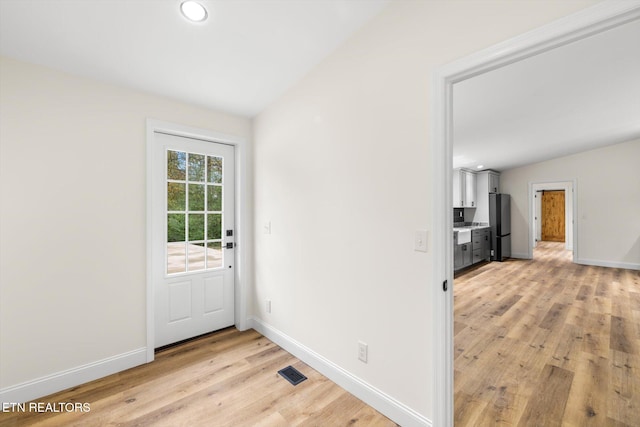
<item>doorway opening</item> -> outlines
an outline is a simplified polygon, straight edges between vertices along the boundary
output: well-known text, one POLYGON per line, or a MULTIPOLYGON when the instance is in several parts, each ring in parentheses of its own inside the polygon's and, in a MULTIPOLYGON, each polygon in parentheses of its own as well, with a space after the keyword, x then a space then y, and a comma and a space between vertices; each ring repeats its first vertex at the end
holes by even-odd
POLYGON ((452 97, 454 84, 498 68, 539 54, 624 24, 640 17, 640 7, 636 4, 625 4, 621 2, 596 5, 539 29, 484 50, 442 67, 434 73, 432 120, 432 134, 434 149, 431 166, 433 171, 432 179, 434 203, 433 229, 434 247, 439 248, 434 254, 433 282, 434 312, 433 332, 437 348, 443 349, 435 355, 434 372, 434 425, 453 425, 454 417, 453 394, 453 359, 454 355, 453 340, 453 286, 446 285, 453 282, 453 240, 451 231, 453 227, 452 208, 452 186, 453 102, 452 97))
POLYGON ((576 257, 576 250, 577 230, 575 218, 576 211, 575 190, 576 185, 574 180, 568 181, 540 182, 531 183, 529 189, 531 210, 529 214, 529 239, 531 243, 528 253, 528 259, 534 259, 536 254, 535 250, 539 243, 543 241, 559 242, 563 243, 564 250, 571 252, 571 258, 575 263, 576 257))

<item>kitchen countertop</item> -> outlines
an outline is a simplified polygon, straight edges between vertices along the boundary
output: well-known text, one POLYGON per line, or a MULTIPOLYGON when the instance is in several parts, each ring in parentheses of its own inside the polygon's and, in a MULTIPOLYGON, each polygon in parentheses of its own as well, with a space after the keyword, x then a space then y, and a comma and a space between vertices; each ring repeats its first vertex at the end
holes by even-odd
POLYGON ((458 226, 453 228, 453 232, 454 244, 458 245, 465 244, 471 241, 474 230, 490 229, 490 225, 480 224, 477 223, 473 225, 458 226), (466 235, 460 235, 459 233, 465 232, 465 231, 469 233, 463 233, 466 235))
POLYGON ((456 226, 455 225, 453 229, 455 233, 456 232, 460 230, 475 230, 489 228, 491 227, 487 224, 481 225, 483 224, 476 224, 474 225, 456 226))

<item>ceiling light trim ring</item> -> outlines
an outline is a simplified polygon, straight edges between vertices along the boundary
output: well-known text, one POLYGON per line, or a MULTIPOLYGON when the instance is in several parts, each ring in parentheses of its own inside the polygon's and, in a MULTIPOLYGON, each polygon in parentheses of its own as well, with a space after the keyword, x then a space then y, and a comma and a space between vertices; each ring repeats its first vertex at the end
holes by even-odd
POLYGON ((181 13, 185 18, 191 22, 196 23, 202 23, 207 20, 209 14, 205 6, 201 3, 197 1, 191 0, 184 0, 180 5, 180 9, 181 13))

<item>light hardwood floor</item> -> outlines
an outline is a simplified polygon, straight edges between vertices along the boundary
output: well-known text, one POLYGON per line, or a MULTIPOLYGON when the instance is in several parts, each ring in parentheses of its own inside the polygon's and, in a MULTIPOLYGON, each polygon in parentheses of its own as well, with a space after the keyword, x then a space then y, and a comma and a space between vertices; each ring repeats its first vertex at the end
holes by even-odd
POLYGON ((640 271, 577 265, 571 262, 571 253, 564 250, 562 243, 542 242, 534 252, 534 260, 513 260, 489 263, 456 276, 454 282, 454 301, 455 335, 454 359, 455 426, 604 426, 629 427, 640 426, 640 271))
POLYGON ((154 362, 37 400, 39 402, 85 402, 90 404, 90 412, 52 413, 0 413, 0 426, 215 426, 393 426, 397 425, 255 331, 239 332, 233 327, 158 352, 154 362), (305 381, 294 387, 276 372, 290 364, 309 378, 305 381))

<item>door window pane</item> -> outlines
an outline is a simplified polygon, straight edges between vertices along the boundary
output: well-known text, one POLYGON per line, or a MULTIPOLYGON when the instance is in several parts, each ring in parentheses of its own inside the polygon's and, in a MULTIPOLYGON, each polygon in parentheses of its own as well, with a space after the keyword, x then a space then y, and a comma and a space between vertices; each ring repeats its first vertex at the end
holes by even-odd
POLYGON ((167 214, 167 242, 182 242, 186 241, 185 236, 185 214, 167 214))
POLYGON ((189 173, 188 171, 189 181, 203 182, 205 174, 205 156, 198 154, 193 154, 189 153, 188 157, 189 173))
POLYGON ((189 184, 189 211, 205 211, 205 191, 204 193, 205 186, 202 184, 189 184))
POLYGON ((188 270, 192 271, 205 270, 205 243, 192 243, 188 245, 189 250, 188 261, 188 270))
POLYGON ((218 157, 207 156, 207 173, 208 177, 207 181, 210 183, 215 183, 222 184, 223 158, 218 157))
POLYGON ((185 211, 185 184, 180 183, 169 182, 167 185, 167 211, 185 211))
POLYGON ((208 234, 207 238, 212 240, 217 239, 222 239, 222 214, 208 214, 207 217, 208 234))
POLYGON ((189 217, 189 241, 204 240, 204 214, 189 214, 188 219, 189 217))
POLYGON ((169 150, 167 153, 167 178, 173 180, 185 180, 186 174, 186 152, 178 152, 169 150))
POLYGON ((172 243, 167 243, 167 273, 170 274, 177 273, 181 273, 186 271, 186 257, 185 252, 186 242, 181 242, 179 243, 176 242, 172 243))
POLYGON ((223 260, 222 243, 220 242, 208 242, 207 245, 207 268, 221 268, 223 260))
POLYGON ((207 198, 207 211, 222 211, 222 186, 207 185, 207 190, 208 191, 207 198))

